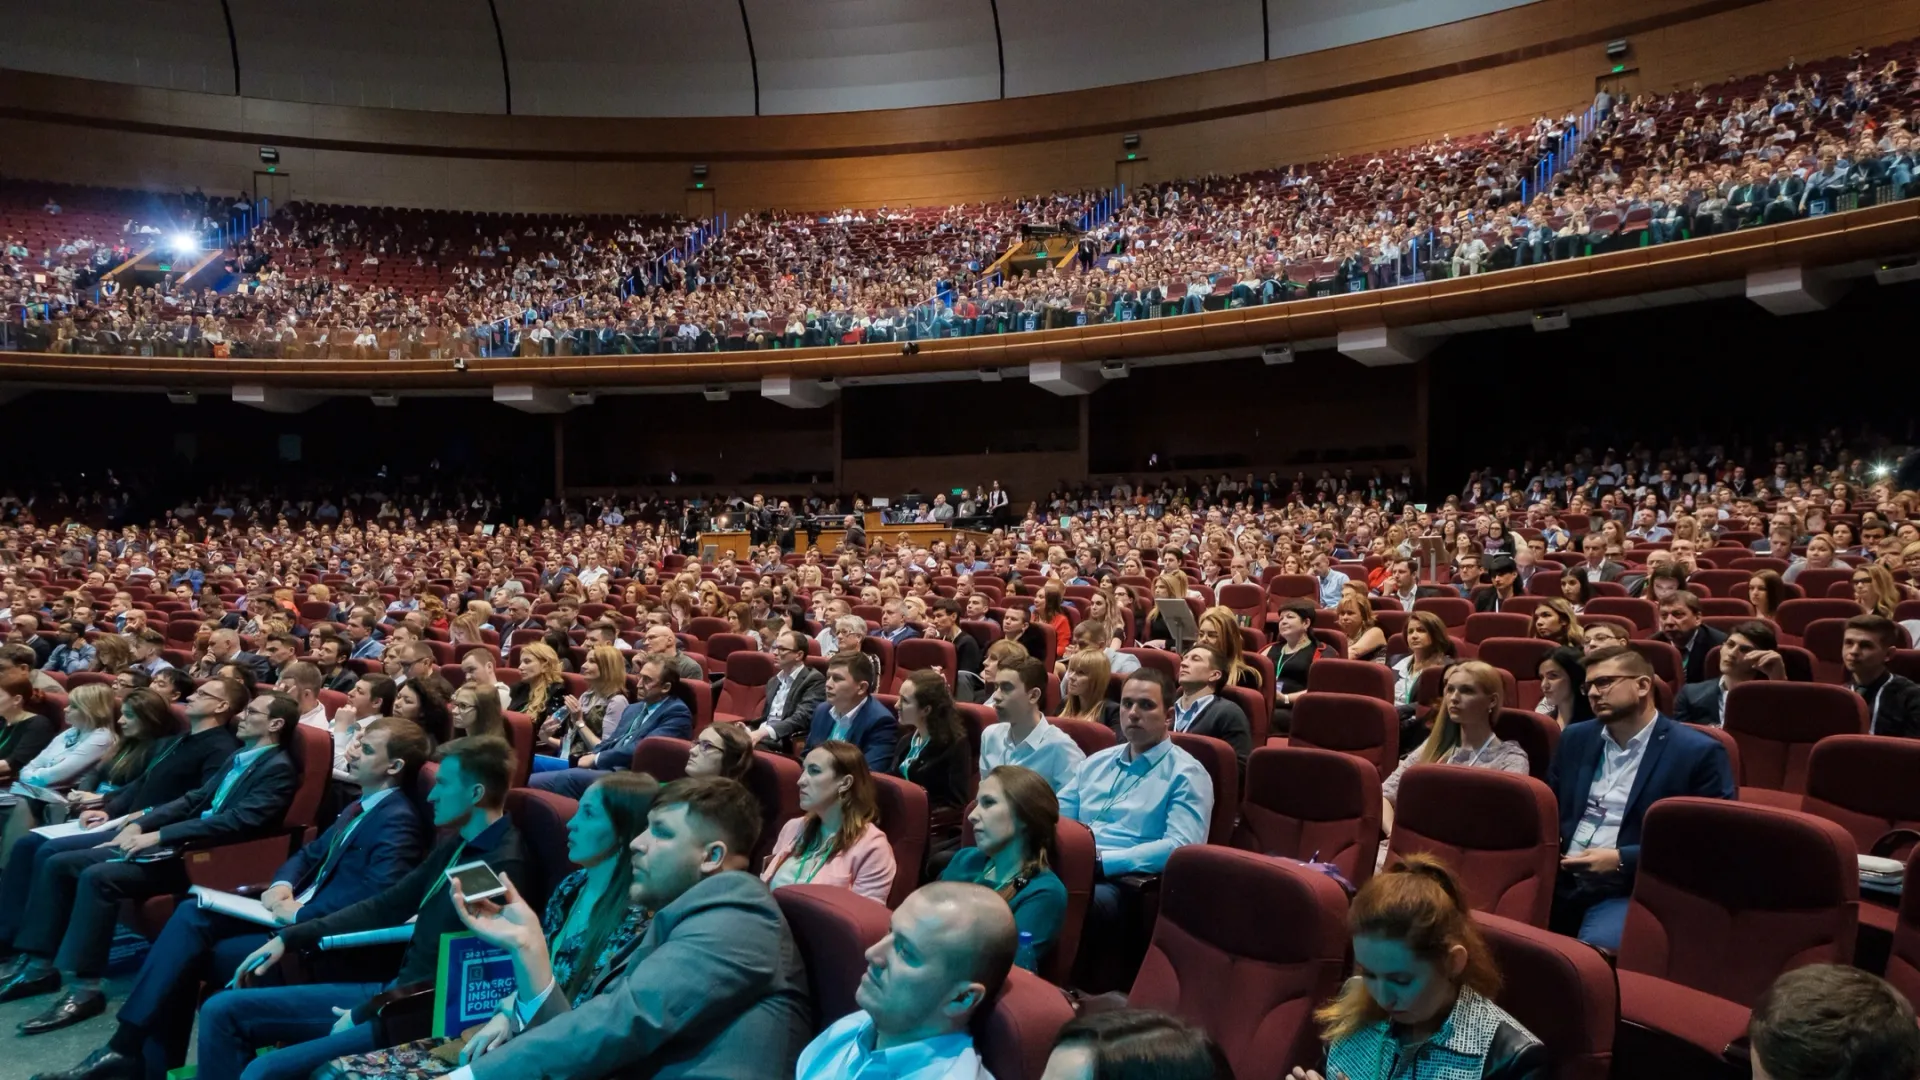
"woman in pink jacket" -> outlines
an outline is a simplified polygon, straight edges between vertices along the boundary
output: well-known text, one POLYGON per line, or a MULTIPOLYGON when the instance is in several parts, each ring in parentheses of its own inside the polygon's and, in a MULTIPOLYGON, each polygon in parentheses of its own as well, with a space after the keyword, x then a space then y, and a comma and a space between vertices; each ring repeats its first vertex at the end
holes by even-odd
POLYGON ((838 885, 882 904, 887 902, 897 872, 889 841, 877 824, 878 810, 874 783, 862 751, 848 742, 830 739, 806 754, 798 790, 803 816, 786 822, 761 877, 774 889, 795 884, 838 885))

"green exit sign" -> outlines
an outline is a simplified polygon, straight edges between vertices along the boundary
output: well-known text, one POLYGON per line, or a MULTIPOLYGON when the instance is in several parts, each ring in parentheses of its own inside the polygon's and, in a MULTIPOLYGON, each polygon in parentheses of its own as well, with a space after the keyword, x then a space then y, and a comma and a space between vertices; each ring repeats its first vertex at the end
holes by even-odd
POLYGON ((1616 64, 1611 68, 1611 73, 1623 73, 1626 69, 1624 64, 1616 64))

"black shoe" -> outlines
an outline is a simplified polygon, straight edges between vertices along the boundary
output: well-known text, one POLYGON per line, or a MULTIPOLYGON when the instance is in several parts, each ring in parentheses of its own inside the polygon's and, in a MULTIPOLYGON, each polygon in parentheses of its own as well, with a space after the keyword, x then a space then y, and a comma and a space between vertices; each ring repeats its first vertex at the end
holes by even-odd
POLYGON ((102 991, 95 989, 76 989, 69 992, 46 1012, 19 1025, 20 1035, 30 1036, 49 1032, 75 1024, 102 1014, 106 1007, 106 997, 102 991))
POLYGON ((110 1047, 101 1047, 93 1052, 79 1065, 67 1071, 37 1074, 29 1080, 135 1080, 141 1075, 143 1062, 139 1059, 114 1050, 110 1047))
POLYGON ((52 992, 61 988, 62 978, 58 970, 49 970, 34 976, 23 971, 15 974, 0 983, 0 1004, 52 992))

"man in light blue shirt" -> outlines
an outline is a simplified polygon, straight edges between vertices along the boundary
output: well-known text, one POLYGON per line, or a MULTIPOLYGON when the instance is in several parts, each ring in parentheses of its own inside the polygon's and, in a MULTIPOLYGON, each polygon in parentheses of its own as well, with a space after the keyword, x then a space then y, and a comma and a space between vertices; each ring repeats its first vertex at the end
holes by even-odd
POLYGON ((1040 704, 1047 676, 1045 666, 1036 658, 1026 657, 999 665, 991 703, 1001 722, 988 726, 981 734, 980 774, 982 778, 1000 765, 1020 765, 1041 775, 1057 793, 1067 784, 1086 756, 1072 737, 1045 720, 1040 704))
POLYGON ((1311 572, 1318 582, 1319 588, 1318 607, 1334 610, 1340 603, 1343 587, 1351 580, 1345 573, 1332 569, 1330 556, 1326 552, 1315 553, 1311 565, 1311 572))
POLYGON ((68 675, 93 670, 96 662, 96 648, 85 639, 86 625, 76 621, 63 624, 60 636, 62 643, 54 648, 42 670, 60 672, 68 675))
POLYGON ((1100 868, 1087 918, 1088 940, 1114 941, 1115 947, 1097 959, 1098 972, 1089 972, 1089 988, 1104 991, 1129 984, 1145 941, 1137 909, 1139 893, 1115 880, 1130 874, 1160 874, 1172 852, 1181 846, 1206 842, 1215 795, 1211 776, 1197 759, 1172 743, 1169 736, 1170 716, 1177 693, 1170 678, 1157 668, 1144 667, 1127 678, 1122 690, 1120 718, 1124 743, 1089 756, 1059 795, 1061 817, 1080 821, 1093 831, 1100 868))
POLYGON ((857 1011, 832 1024, 809 1044, 799 1058, 795 1080, 992 1080, 968 1032, 971 1019, 996 996, 1012 965, 1019 937, 1007 903, 982 885, 938 881, 916 891, 892 914, 889 934, 865 953, 868 967, 855 992, 857 1011))

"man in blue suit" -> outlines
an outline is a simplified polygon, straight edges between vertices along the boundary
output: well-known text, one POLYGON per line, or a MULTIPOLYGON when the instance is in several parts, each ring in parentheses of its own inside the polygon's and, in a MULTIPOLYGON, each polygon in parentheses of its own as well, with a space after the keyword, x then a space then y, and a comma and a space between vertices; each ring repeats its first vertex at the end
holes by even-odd
MULTIPOLYGON (((327 830, 295 854, 274 874, 271 885, 258 899, 280 926, 317 919, 380 893, 417 866, 431 833, 408 793, 421 766, 431 756, 432 742, 417 723, 386 717, 369 725, 346 749, 346 766, 362 793, 327 830)), ((149 954, 121 1011, 117 1033, 78 1068, 58 1076, 75 1080, 116 1080, 157 1074, 184 1065, 199 984, 226 985, 244 958, 267 941, 270 929, 187 903, 178 906, 149 954)), ((36 1034, 59 1025, 32 1028, 36 1020, 22 1026, 24 1034, 36 1034)))
POLYGON ((806 745, 811 750, 829 739, 838 739, 859 746, 874 773, 884 772, 891 767, 897 736, 897 722, 893 714, 871 696, 876 674, 872 657, 860 652, 838 654, 829 661, 826 685, 826 700, 815 710, 806 745))
POLYGON ((1548 780, 1558 800, 1562 858, 1550 925, 1554 930, 1609 949, 1618 949, 1639 857, 1642 824, 1647 808, 1660 799, 1678 796, 1735 799, 1736 788, 1726 751, 1713 737, 1658 712, 1653 691, 1655 672, 1643 655, 1623 646, 1600 650, 1587 659, 1585 690, 1596 718, 1567 726, 1551 764, 1548 780))
POLYGON ((635 677, 638 700, 623 711, 612 733, 592 752, 580 756, 575 767, 532 774, 531 786, 579 800, 593 783, 608 772, 630 767, 639 741, 656 735, 690 740, 694 717, 684 698, 678 671, 669 658, 651 654, 640 660, 635 677))

